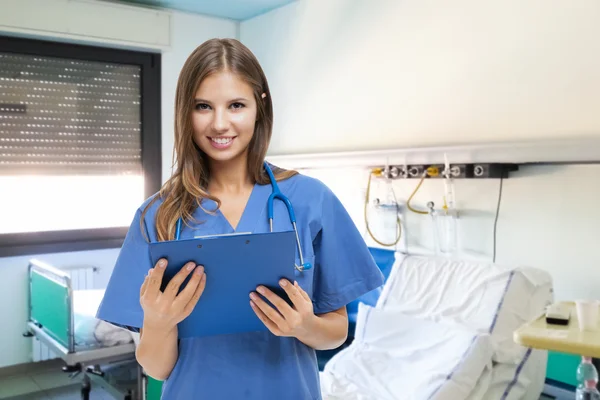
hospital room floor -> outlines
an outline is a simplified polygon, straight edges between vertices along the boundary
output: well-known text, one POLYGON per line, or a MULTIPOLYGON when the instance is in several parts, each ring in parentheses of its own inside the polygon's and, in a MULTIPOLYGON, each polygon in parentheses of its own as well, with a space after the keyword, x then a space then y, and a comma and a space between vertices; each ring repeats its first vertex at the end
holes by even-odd
MULTIPOLYGON (((11 375, 0 375, 0 399, 5 400, 77 400, 81 399, 80 390, 80 375, 74 379, 70 379, 68 374, 63 372, 58 365, 46 368, 36 368, 32 367, 28 372, 11 375)), ((112 396, 101 388, 92 384, 92 390, 90 394, 90 400, 114 400, 112 396)))
MULTIPOLYGON (((26 373, 21 373, 10 375, 0 375, 0 400, 77 400, 81 399, 80 390, 80 382, 78 378, 70 379, 68 374, 62 372, 59 365, 54 365, 44 368, 37 368, 33 367, 26 373)), ((92 386, 92 390, 90 394, 90 400, 113 400, 114 398, 100 387, 96 386, 92 386)), ((539 400, 551 400, 555 398, 542 395, 539 400)))

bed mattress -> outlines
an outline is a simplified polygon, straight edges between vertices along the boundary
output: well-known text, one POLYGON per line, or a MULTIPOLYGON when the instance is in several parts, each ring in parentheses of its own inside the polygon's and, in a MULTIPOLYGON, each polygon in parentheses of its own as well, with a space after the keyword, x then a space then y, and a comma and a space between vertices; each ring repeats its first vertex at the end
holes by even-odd
POLYGON ((95 316, 104 295, 104 289, 97 290, 73 290, 74 325, 75 335, 75 345, 78 350, 87 348, 108 347, 130 343, 133 341, 132 335, 128 331, 98 319, 95 316))

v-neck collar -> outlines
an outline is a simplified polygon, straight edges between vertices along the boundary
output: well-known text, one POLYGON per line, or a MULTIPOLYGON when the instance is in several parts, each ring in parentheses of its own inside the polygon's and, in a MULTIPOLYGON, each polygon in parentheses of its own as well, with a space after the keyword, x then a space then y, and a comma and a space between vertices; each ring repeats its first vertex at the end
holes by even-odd
POLYGON ((254 232, 255 228, 264 214, 266 209, 270 185, 260 185, 255 183, 246 204, 236 228, 234 228, 229 221, 221 211, 220 208, 217 212, 218 217, 222 219, 224 225, 227 227, 228 233, 249 232, 254 232))

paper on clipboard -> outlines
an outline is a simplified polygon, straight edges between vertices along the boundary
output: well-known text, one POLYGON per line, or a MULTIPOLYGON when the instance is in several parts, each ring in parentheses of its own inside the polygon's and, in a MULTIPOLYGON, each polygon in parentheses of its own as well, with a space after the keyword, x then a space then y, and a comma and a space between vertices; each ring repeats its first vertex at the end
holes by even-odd
POLYGON ((192 261, 199 265, 203 265, 206 273, 206 286, 201 298, 189 317, 178 325, 179 338, 196 337, 258 331, 263 331, 267 329, 258 318, 250 306, 249 295, 259 285, 267 286, 280 294, 279 280, 283 278, 294 281, 296 249, 295 235, 294 231, 255 234, 247 233, 216 235, 198 238, 171 241, 155 242, 150 244, 150 254, 153 266, 161 258, 167 259, 168 264, 164 273, 163 288, 187 262, 192 261))
POLYGON ((194 239, 215 238, 224 237, 240 235, 249 235, 253 233, 249 232, 233 232, 235 233, 222 234, 206 235, 194 236, 194 239))

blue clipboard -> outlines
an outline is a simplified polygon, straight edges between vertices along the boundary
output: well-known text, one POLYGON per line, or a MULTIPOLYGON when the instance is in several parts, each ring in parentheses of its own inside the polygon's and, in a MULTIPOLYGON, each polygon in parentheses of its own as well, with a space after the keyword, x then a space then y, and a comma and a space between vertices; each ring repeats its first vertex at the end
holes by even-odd
MULTIPOLYGON (((289 302, 278 282, 282 277, 294 282, 296 244, 294 231, 268 233, 227 235, 150 243, 150 254, 153 266, 162 258, 168 259, 168 266, 164 273, 163 288, 187 262, 192 261, 204 266, 207 280, 205 289, 195 308, 189 316, 178 325, 179 338, 197 337, 268 330, 251 309, 249 294, 260 285, 268 287, 289 302)), ((180 290, 187 285, 188 277, 180 290)))

